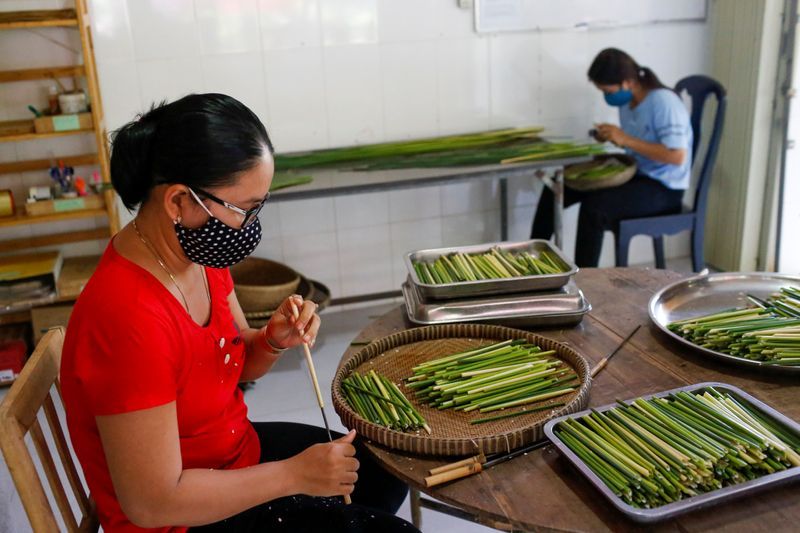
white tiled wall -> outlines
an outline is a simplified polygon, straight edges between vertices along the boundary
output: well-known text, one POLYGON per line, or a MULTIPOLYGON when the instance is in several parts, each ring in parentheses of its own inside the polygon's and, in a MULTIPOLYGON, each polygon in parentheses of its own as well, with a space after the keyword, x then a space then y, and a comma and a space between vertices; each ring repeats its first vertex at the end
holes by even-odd
MULTIPOLYGON (((586 71, 595 53, 606 46, 622 47, 672 85, 680 76, 707 71, 706 45, 708 26, 702 23, 668 24, 588 31, 558 31, 479 35, 474 32, 471 11, 459 9, 454 0, 90 0, 90 6, 99 73, 109 129, 118 127, 155 101, 177 98, 190 92, 222 91, 242 100, 263 119, 278 151, 293 151, 530 124, 545 125, 552 133, 584 137, 592 123, 615 117, 586 79, 586 71)), ((337 296, 398 288, 403 277, 402 252, 415 248, 486 241, 499 238, 499 200, 496 186, 488 182, 271 205, 264 214, 265 239, 256 253, 284 261, 327 284, 337 296)), ((28 32, 0 32, 0 50, 24 46, 30 59, 7 53, 0 56, 0 67, 42 64, 73 61, 71 54, 28 32)), ((511 237, 515 239, 527 237, 540 185, 532 182, 511 183, 511 237)), ((32 91, 2 84, 0 118, 25 116, 23 102, 44 100, 46 85, 32 91)), ((634 240, 631 261, 653 261, 648 240, 634 240)), ((0 145, 1 160, 21 159, 26 148, 0 145)), ((568 210, 566 253, 572 253, 576 210, 568 210)), ((668 239, 669 256, 688 254, 685 238, 668 239)), ((25 176, 0 176, 0 187, 24 188, 25 176)), ((20 1, 0 0, 0 9, 16 9, 20 1)), ((602 264, 613 264, 609 236, 602 264)), ((59 7, 67 0, 38 0, 45 7, 59 7)), ((67 40, 63 29, 51 33, 67 40)))

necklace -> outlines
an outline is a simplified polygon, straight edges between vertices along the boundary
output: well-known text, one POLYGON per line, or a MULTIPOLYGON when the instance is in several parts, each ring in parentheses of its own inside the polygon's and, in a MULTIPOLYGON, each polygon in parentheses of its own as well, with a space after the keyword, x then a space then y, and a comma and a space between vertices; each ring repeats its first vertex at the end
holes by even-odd
MULTIPOLYGON (((143 235, 140 231, 137 224, 136 219, 133 219, 133 227, 137 235, 154 257, 159 265, 167 274, 175 286, 183 300, 184 305, 188 313, 190 313, 188 302, 175 277, 166 265, 162 257, 155 248, 143 235)), ((210 291, 207 278, 203 268, 203 278, 207 296, 209 302, 210 304, 210 291)))

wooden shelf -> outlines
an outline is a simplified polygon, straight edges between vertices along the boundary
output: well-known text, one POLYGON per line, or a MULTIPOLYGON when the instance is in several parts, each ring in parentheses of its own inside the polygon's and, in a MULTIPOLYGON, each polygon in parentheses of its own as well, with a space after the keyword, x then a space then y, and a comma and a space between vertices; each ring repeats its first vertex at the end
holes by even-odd
POLYGON ((37 216, 30 216, 25 214, 24 209, 19 210, 15 216, 0 218, 0 228, 31 224, 62 221, 67 220, 107 216, 107 212, 105 208, 92 209, 69 211, 37 216))
POLYGON ((44 27, 63 27, 78 26, 77 12, 73 9, 63 9, 61 10, 41 10, 0 12, 0 30, 5 29, 14 29, 44 27))
POLYGON ((28 69, 0 71, 0 83, 24 81, 70 77, 77 77, 85 75, 85 69, 83 65, 73 65, 71 66, 48 67, 28 69))
POLYGON ((14 252, 34 248, 94 240, 110 239, 110 229, 105 227, 89 230, 77 231, 38 236, 29 238, 24 238, 5 240, 0 241, 0 253, 14 252))
POLYGON ((0 142, 11 142, 50 138, 85 133, 94 131, 94 128, 45 133, 36 133, 33 120, 16 120, 0 122, 0 142))
MULTIPOLYGON (((0 163, 0 174, 17 173, 28 172, 40 170, 48 170, 51 165, 51 159, 32 160, 0 163)), ((98 154, 84 154, 82 155, 59 157, 55 160, 63 162, 65 166, 70 166, 74 167, 94 165, 98 163, 98 154)))

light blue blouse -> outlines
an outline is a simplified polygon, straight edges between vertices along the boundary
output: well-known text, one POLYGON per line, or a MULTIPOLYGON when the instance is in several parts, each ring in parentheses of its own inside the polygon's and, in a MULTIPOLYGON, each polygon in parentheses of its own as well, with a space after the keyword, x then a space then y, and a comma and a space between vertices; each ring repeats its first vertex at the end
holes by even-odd
POLYGON ((619 108, 620 127, 627 134, 652 143, 660 143, 672 149, 686 149, 686 157, 682 165, 674 165, 654 161, 628 149, 625 151, 637 160, 638 171, 662 183, 670 189, 685 189, 689 186, 691 170, 691 151, 693 135, 689 114, 684 103, 677 94, 668 89, 656 89, 650 91, 640 104, 633 109, 626 105, 619 108))

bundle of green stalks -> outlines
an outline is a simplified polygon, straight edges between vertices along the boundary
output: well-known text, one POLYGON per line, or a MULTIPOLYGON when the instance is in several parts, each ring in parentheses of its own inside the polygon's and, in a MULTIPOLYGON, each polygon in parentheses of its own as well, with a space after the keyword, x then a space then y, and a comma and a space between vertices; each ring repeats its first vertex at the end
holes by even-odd
POLYGON ((564 175, 565 179, 570 180, 578 180, 589 181, 605 179, 625 171, 628 167, 622 164, 607 164, 599 161, 598 164, 588 167, 580 166, 580 168, 572 168, 566 167, 564 175))
POLYGON ((601 413, 597 411, 577 419, 568 419, 556 425, 556 434, 615 494, 632 506, 643 508, 652 508, 800 465, 800 437, 729 394, 710 389, 704 392, 692 393, 682 392, 657 399, 638 399, 601 413))
POLYGON ((547 251, 540 251, 537 256, 533 252, 524 251, 517 253, 506 252, 496 247, 487 252, 474 254, 454 253, 438 257, 432 264, 421 261, 411 261, 420 282, 427 284, 441 284, 536 275, 557 274, 565 271, 564 267, 555 255, 547 251))
MULTIPOLYGON (((422 363, 413 368, 413 375, 406 380, 406 387, 414 391, 417 400, 439 409, 453 409, 457 411, 488 413, 545 401, 576 391, 578 377, 572 368, 556 357, 554 350, 544 351, 539 347, 522 340, 508 340, 487 346, 450 355, 422 363)), ((527 412, 519 411, 520 415, 527 412)))
POLYGON ((424 139, 329 149, 310 152, 275 155, 275 167, 281 171, 317 168, 349 168, 363 170, 448 167, 492 164, 543 159, 550 159, 602 153, 604 149, 601 144, 580 144, 572 142, 548 143, 540 137, 543 127, 523 127, 424 139))
POLYGON ((756 304, 752 307, 730 309, 721 312, 669 323, 668 329, 699 346, 735 356, 781 366, 800 366, 800 290, 796 287, 785 287, 777 294, 766 301, 753 297, 749 298, 756 304))
POLYGON ((423 429, 430 434, 431 430, 424 418, 412 405, 397 385, 385 377, 372 370, 361 376, 356 371, 342 381, 342 391, 349 405, 363 418, 376 424, 397 430, 414 430, 423 429))

